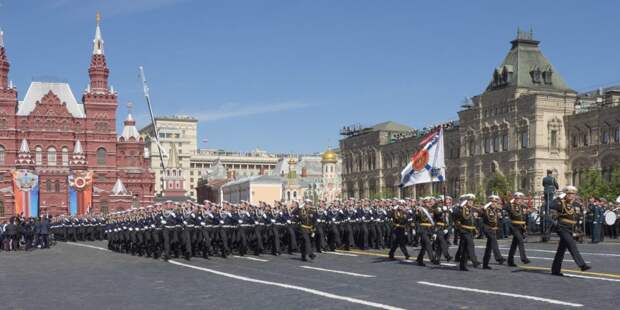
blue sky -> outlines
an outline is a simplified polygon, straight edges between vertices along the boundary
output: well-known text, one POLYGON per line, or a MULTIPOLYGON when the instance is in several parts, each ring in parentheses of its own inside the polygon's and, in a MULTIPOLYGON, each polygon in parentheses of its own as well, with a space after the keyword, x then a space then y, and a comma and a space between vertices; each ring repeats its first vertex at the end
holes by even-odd
POLYGON ((156 115, 187 114, 199 118, 200 139, 208 139, 207 147, 246 151, 257 147, 275 152, 316 152, 338 144, 340 127, 355 123, 369 125, 390 120, 416 127, 457 118, 456 113, 464 98, 481 93, 487 84, 493 68, 501 62, 508 50, 517 28, 533 29, 543 51, 571 87, 579 91, 620 83, 619 3, 612 1, 450 1, 414 1, 316 0, 312 1, 106 0, 0 0, 0 26, 5 32, 5 43, 11 63, 11 76, 22 96, 34 77, 53 77, 69 81, 76 95, 85 88, 95 26, 95 11, 103 12, 102 29, 108 63, 111 69, 111 83, 119 93, 119 126, 126 113, 126 101, 135 101, 134 114, 142 126, 146 120, 146 109, 137 72, 139 65, 145 65, 156 115))

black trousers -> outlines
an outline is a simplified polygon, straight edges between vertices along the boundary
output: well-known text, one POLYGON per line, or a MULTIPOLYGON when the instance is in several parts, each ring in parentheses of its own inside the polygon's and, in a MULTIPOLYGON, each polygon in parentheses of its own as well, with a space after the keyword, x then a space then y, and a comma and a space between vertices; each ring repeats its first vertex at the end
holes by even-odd
POLYGON ((269 242, 271 249, 271 253, 274 255, 280 254, 281 250, 280 247, 280 236, 279 227, 276 225, 271 225, 269 228, 269 242))
POLYGON ((39 241, 42 249, 43 248, 48 248, 49 246, 48 238, 48 234, 40 234, 39 237, 39 241))
POLYGON ((417 262, 422 264, 424 255, 427 254, 430 261, 434 261, 432 245, 430 238, 431 235, 430 228, 422 227, 421 226, 418 230, 418 234, 420 238, 421 244, 421 248, 417 257, 417 262))
POLYGON ((484 229, 484 233, 487 240, 485 251, 483 258, 483 266, 488 266, 489 260, 490 262, 491 252, 493 252, 495 260, 499 262, 504 260, 499 249, 497 239, 497 229, 493 229, 486 227, 484 229))
POLYGON ((359 229, 358 233, 359 237, 359 240, 358 245, 360 249, 364 250, 368 249, 369 239, 369 235, 368 224, 365 222, 361 222, 358 227, 359 229))
POLYGON ((448 237, 441 228, 436 231, 437 236, 434 242, 435 242, 435 259, 438 261, 442 255, 447 259, 451 258, 450 257, 448 244, 447 239, 448 237))
POLYGON ((254 228, 254 234, 253 238, 254 248, 255 254, 257 255, 261 254, 264 250, 263 229, 264 226, 258 225, 257 224, 254 228))
POLYGON ((288 253, 290 254, 298 249, 297 240, 297 239, 294 227, 293 228, 292 224, 288 224, 286 227, 286 231, 288 244, 288 253))
POLYGON ((391 235, 391 245, 389 253, 390 258, 393 258, 395 251, 399 246, 406 259, 409 259, 409 255, 406 247, 407 243, 407 237, 405 234, 405 227, 393 227, 391 235))
POLYGON ((316 227, 315 237, 314 239, 316 247, 316 251, 320 253, 325 249, 325 237, 324 228, 323 224, 317 224, 316 227))
POLYGON ((460 243, 459 245, 461 253, 460 254, 460 267, 462 268, 466 267, 467 261, 471 260, 474 265, 479 265, 475 252, 474 246, 474 237, 472 232, 466 231, 461 230, 459 233, 460 243))
POLYGON ((327 234, 327 241, 329 249, 332 251, 336 250, 336 248, 340 247, 341 243, 340 235, 337 224, 333 223, 332 223, 328 225, 327 234))
POLYGON ((312 249, 311 239, 310 234, 311 234, 310 230, 302 227, 299 228, 301 246, 300 248, 302 259, 304 259, 308 256, 312 256, 314 255, 312 249))
POLYGON ((220 247, 221 253, 222 256, 225 257, 230 254, 229 240, 228 235, 229 237, 229 231, 232 229, 220 227, 217 230, 218 242, 220 247))
POLYGON ((508 255, 508 262, 513 264, 514 260, 514 255, 518 246, 521 261, 524 262, 528 260, 525 251, 523 236, 524 229, 522 225, 516 225, 512 224, 512 230, 513 238, 508 255))
POLYGON ((165 259, 169 259, 171 256, 171 243, 173 242, 175 231, 174 233, 174 228, 164 228, 162 231, 163 250, 165 259))
POLYGON ((343 243, 345 250, 349 250, 351 248, 350 247, 354 246, 354 241, 352 225, 349 223, 342 223, 341 225, 342 231, 342 235, 341 239, 343 243))
POLYGON ((575 262, 579 267, 583 267, 586 264, 581 255, 578 249, 575 241, 572 235, 572 231, 566 227, 560 226, 557 228, 557 232, 560 238, 557 251, 553 261, 552 267, 551 269, 552 273, 560 273, 562 264, 566 250, 568 249, 573 258, 575 262))
POLYGON ((248 246, 247 245, 247 241, 246 228, 244 227, 239 226, 236 231, 236 235, 237 247, 240 255, 242 256, 246 254, 248 246))

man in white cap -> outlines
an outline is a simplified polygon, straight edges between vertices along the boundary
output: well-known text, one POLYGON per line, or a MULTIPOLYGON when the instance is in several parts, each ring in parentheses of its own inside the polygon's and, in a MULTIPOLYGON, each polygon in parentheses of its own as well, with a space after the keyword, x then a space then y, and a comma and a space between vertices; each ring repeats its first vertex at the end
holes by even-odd
POLYGON ((304 200, 306 201, 293 210, 293 215, 298 225, 297 231, 300 237, 301 244, 300 245, 301 258, 303 262, 307 261, 307 257, 314 260, 315 256, 312 250, 312 246, 311 239, 314 234, 315 229, 314 226, 314 220, 312 212, 312 201, 308 200, 304 200))
POLYGON ((561 272, 561 267, 566 250, 568 249, 577 265, 584 271, 592 268, 585 263, 577 247, 573 234, 573 230, 580 217, 580 206, 576 200, 577 188, 573 186, 568 186, 562 190, 564 194, 553 201, 551 205, 551 209, 558 213, 558 224, 556 230, 560 238, 557 251, 553 261, 551 271, 553 275, 564 276, 561 272))
POLYGON ((529 213, 527 204, 525 204, 524 199, 525 195, 519 192, 513 193, 513 197, 505 207, 510 218, 511 222, 511 230, 513 238, 508 255, 508 266, 514 267, 518 266, 514 262, 514 256, 518 246, 521 261, 525 264, 531 263, 526 254, 524 244, 524 235, 526 232, 526 223, 529 213))
POLYGON ((409 255, 406 247, 407 241, 407 231, 410 224, 410 220, 411 218, 407 212, 405 211, 404 206, 399 204, 396 209, 392 211, 391 216, 392 225, 391 238, 391 245, 389 253, 389 258, 394 260, 394 255, 397 248, 399 247, 408 261, 409 255))
POLYGON ((458 268, 462 271, 469 271, 466 267, 467 261, 471 260, 476 269, 480 264, 477 260, 475 252, 474 235, 477 231, 475 224, 474 213, 474 205, 475 195, 471 194, 468 194, 463 197, 463 201, 461 203, 455 210, 454 217, 456 226, 459 231, 460 237, 459 249, 460 255, 458 253, 460 263, 458 268))
POLYGON ((490 195, 488 198, 489 202, 483 207, 482 212, 483 225, 482 228, 487 240, 486 246, 483 258, 483 269, 492 269, 489 265, 491 254, 492 251, 498 264, 503 264, 505 260, 502 256, 497 243, 497 234, 499 227, 499 223, 501 216, 501 212, 500 197, 496 195, 490 195))
POLYGON ((422 204, 415 209, 415 217, 417 224, 417 233, 420 237, 421 247, 419 254, 417 258, 417 264, 421 266, 425 266, 423 260, 425 253, 428 253, 428 257, 431 262, 435 262, 435 258, 433 256, 433 252, 431 240, 431 236, 433 232, 435 225, 434 219, 431 214, 433 201, 432 201, 431 197, 423 197, 422 200, 422 204))

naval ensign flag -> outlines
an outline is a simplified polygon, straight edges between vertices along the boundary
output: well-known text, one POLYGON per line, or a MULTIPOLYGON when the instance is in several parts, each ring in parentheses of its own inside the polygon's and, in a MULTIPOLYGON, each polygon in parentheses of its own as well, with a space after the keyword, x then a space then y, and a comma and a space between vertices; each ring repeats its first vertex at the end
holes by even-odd
POLYGON ((411 162, 401 171, 401 187, 405 187, 421 183, 438 182, 444 181, 445 175, 444 145, 443 140, 443 127, 432 132, 426 137, 419 143, 424 146, 413 155, 411 162))

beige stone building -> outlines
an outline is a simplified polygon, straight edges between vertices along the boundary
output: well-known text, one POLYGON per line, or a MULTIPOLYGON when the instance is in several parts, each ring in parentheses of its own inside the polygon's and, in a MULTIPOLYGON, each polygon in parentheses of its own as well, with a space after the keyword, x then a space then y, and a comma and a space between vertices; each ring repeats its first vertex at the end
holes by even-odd
MULTIPOLYGON (((608 179, 612 167, 620 162, 620 88, 612 87, 580 94, 570 88, 540 49, 539 44, 530 33, 519 32, 504 60, 490 72, 490 80, 484 92, 469 99, 458 113, 458 121, 447 123, 444 140, 447 170, 445 183, 448 194, 455 195, 467 192, 484 193, 490 176, 497 172, 507 177, 513 189, 536 195, 542 192, 541 183, 547 169, 552 169, 560 184, 578 184, 588 169, 599 169, 608 179)), ((359 126, 347 127, 340 133, 345 136, 340 142, 343 164, 343 193, 350 197, 407 196, 442 192, 441 186, 428 184, 399 190, 400 172, 417 149, 425 130, 417 130, 390 121, 372 127, 364 128, 359 126)))
POLYGON ((261 176, 251 176, 227 183, 221 187, 221 196, 223 200, 232 203, 239 203, 242 201, 247 201, 253 204, 258 205, 259 202, 263 201, 271 204, 275 201, 280 201, 282 196, 282 185, 283 179, 279 176, 270 176, 265 175, 261 176))
POLYGON ((156 117, 155 121, 159 130, 160 142, 164 150, 164 162, 166 170, 162 172, 158 148, 154 140, 154 130, 151 123, 139 131, 146 138, 148 151, 152 156, 151 167, 156 174, 156 192, 161 193, 161 185, 160 178, 169 172, 178 174, 167 176, 167 180, 176 177, 173 181, 176 187, 177 180, 181 185, 183 191, 187 197, 197 199, 195 189, 201 179, 205 177, 217 165, 221 165, 227 173, 231 174, 232 179, 271 174, 282 155, 268 153, 258 149, 251 152, 234 152, 216 149, 198 149, 198 121, 193 117, 179 115, 181 116, 156 117), (170 159, 171 155, 174 160, 170 159))

